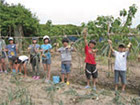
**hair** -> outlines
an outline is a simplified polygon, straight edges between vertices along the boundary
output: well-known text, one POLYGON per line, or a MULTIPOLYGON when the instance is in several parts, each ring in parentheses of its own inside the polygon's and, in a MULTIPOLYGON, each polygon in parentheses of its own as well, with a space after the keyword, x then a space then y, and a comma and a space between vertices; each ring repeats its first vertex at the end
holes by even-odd
POLYGON ((69 42, 68 38, 64 38, 62 41, 62 43, 67 42, 65 43, 69 43, 69 42))
POLYGON ((90 40, 89 45, 91 43, 95 45, 96 45, 96 41, 94 40, 90 40))
POLYGON ((46 39, 48 40, 48 43, 50 43, 50 39, 47 38, 46 37, 44 40, 44 43, 46 39))

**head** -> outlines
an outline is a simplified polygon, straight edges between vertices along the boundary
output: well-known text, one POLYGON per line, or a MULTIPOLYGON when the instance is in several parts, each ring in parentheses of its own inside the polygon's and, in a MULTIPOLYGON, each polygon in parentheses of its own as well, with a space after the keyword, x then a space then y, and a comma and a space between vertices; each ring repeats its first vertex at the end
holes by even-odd
POLYGON ((49 36, 45 35, 43 38, 44 42, 44 44, 46 44, 50 43, 50 39, 49 36))
POLYGON ((124 44, 120 44, 118 47, 118 51, 120 52, 124 52, 126 48, 124 44))
POLYGON ((89 43, 89 47, 92 48, 94 48, 96 45, 96 41, 95 40, 91 40, 89 43))
POLYGON ((9 37, 9 39, 8 39, 10 44, 13 44, 14 43, 13 38, 14 37, 9 37))
POLYGON ((37 38, 32 38, 32 43, 35 44, 37 43, 37 38))
POLYGON ((65 37, 62 41, 62 43, 64 47, 68 46, 69 42, 70 41, 66 38, 65 37))

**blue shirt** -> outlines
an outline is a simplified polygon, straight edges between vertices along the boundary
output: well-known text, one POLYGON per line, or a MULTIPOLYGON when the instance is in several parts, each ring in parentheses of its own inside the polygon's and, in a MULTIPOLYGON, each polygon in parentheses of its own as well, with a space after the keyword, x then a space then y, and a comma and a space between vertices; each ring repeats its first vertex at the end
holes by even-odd
POLYGON ((6 49, 8 49, 8 58, 12 58, 12 56, 17 56, 16 48, 16 44, 10 44, 6 46, 6 49))
POLYGON ((42 59, 50 59, 51 57, 50 48, 51 50, 52 46, 51 44, 44 44, 42 45, 41 46, 42 51, 43 49, 43 54, 47 57, 43 57, 42 55, 42 59), (46 52, 44 51, 49 50, 46 52))

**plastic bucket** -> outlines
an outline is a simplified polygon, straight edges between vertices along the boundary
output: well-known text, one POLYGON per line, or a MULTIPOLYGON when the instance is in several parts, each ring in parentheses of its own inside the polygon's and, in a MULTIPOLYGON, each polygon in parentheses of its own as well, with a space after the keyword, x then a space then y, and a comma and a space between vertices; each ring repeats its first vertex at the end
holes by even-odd
POLYGON ((14 73, 16 73, 16 70, 14 69, 11 71, 14 73))
POLYGON ((53 76, 53 83, 56 84, 60 82, 60 77, 58 76, 53 76))

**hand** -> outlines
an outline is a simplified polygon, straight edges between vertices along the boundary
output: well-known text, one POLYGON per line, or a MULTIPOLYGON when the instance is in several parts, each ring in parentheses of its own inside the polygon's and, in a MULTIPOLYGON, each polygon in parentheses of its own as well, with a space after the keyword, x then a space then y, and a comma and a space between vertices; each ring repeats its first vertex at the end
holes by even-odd
POLYGON ((43 51, 46 53, 49 51, 47 50, 43 51))
POLYGON ((41 56, 45 58, 47 56, 45 54, 41 54, 43 55, 41 56))
POLYGON ((71 47, 69 44, 66 48, 70 49, 71 47))
POLYGON ((71 42, 70 45, 72 46, 74 43, 75 42, 71 42))
POLYGON ((97 49, 95 49, 94 48, 93 53, 95 53, 99 50, 97 49))
POLYGON ((130 48, 132 47, 132 43, 130 41, 129 44, 128 43, 127 47, 130 48))
POLYGON ((112 41, 110 40, 107 41, 109 42, 107 43, 112 44, 112 41))

